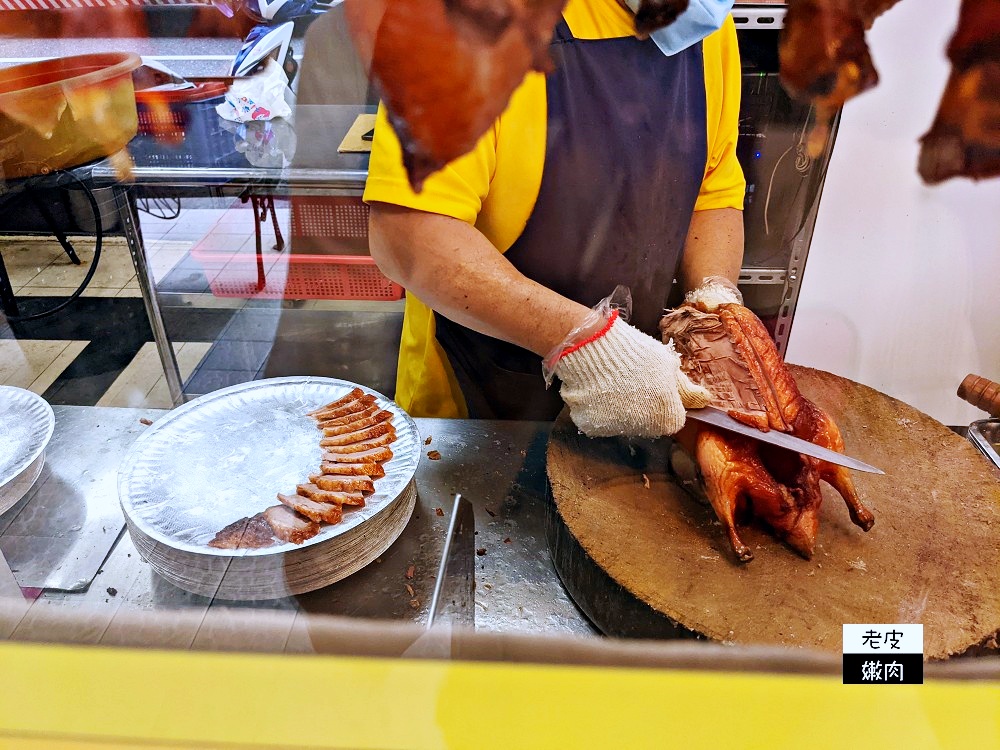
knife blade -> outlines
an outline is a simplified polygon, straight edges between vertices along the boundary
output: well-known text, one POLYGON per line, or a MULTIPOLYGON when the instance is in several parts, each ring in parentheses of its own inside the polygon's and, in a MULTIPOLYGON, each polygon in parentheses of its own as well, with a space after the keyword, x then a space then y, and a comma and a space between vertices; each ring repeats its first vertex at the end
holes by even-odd
POLYGON ((474 510, 471 502, 456 494, 428 615, 427 628, 431 627, 446 614, 453 623, 473 627, 475 622, 474 590, 475 586, 475 563, 474 548, 475 525, 474 510))
POLYGON ((722 429, 738 433, 755 439, 782 447, 797 453, 807 455, 824 461, 860 471, 877 474, 885 474, 882 470, 854 458, 782 432, 774 430, 765 432, 739 422, 720 409, 711 406, 699 409, 691 409, 686 412, 687 417, 722 429))

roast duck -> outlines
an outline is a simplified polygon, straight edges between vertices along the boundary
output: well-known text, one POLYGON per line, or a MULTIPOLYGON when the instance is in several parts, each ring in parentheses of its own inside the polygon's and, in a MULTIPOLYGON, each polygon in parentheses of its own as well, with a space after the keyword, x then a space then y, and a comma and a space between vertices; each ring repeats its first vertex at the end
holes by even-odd
MULTIPOLYGON (((352 34, 362 59, 371 63, 371 75, 379 87, 392 124, 401 141, 406 169, 416 190, 431 173, 470 150, 504 110, 512 94, 529 70, 545 72, 552 68, 547 46, 566 0, 347 0, 346 7, 352 34)), ((923 139, 918 171, 928 183, 935 183, 956 176, 980 178, 1000 175, 1000 2, 996 0, 962 0, 957 31, 947 50, 954 69, 932 128, 923 139)), ((823 146, 832 117, 847 100, 876 85, 878 78, 864 35, 873 21, 900 0, 790 0, 780 47, 781 78, 790 92, 815 104, 817 117, 810 145, 814 152, 823 146)), ((688 0, 643 0, 636 16, 636 32, 639 37, 670 23, 688 7, 688 0)))
MULTIPOLYGON (((740 538, 737 527, 755 518, 769 526, 777 536, 806 558, 813 556, 822 500, 820 481, 829 482, 844 498, 853 522, 867 532, 874 524, 874 515, 861 503, 848 469, 749 438, 690 421, 676 438, 696 461, 704 482, 704 489, 739 561, 752 560, 752 551, 740 538)), ((710 390, 714 397, 713 405, 743 423, 764 430, 779 430, 842 453, 844 442, 832 418, 801 394, 763 324, 750 310, 738 304, 725 304, 710 312, 703 307, 685 304, 663 317, 660 326, 664 342, 673 340, 687 375, 710 390)))

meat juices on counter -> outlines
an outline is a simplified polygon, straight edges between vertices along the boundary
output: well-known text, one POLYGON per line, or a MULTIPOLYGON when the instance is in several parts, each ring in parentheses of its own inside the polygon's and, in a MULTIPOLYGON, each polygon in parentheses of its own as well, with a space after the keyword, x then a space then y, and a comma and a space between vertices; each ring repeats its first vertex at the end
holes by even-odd
MULTIPOLYGON (((762 430, 775 429, 842 453, 844 441, 833 419, 801 394, 762 322, 748 309, 738 304, 724 304, 714 312, 686 305, 665 315, 660 325, 664 342, 673 340, 687 376, 713 393, 712 405, 728 412, 732 418, 762 430)), ((853 522, 867 532, 876 519, 860 501, 848 469, 738 435, 700 424, 683 429, 676 439, 695 459, 702 472, 709 501, 727 533, 734 553, 742 561, 752 560, 753 554, 737 535, 736 522, 750 513, 766 522, 778 536, 806 558, 813 556, 822 499, 819 481, 826 481, 843 496, 853 522)))

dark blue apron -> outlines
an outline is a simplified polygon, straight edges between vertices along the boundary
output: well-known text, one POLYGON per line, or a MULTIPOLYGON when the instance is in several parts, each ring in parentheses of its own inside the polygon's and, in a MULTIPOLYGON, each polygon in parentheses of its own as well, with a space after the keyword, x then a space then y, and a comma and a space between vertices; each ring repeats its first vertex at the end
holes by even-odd
MULTIPOLYGON (((593 306, 620 284, 630 287, 633 305, 631 322, 645 332, 658 337, 657 327, 676 273, 707 160, 706 94, 701 43, 668 58, 651 41, 632 38, 581 40, 574 38, 565 22, 560 19, 551 48, 556 68, 547 78, 547 140, 543 173, 536 204, 521 236, 505 255, 522 274, 581 304, 593 306)), ((556 385, 546 391, 537 354, 470 330, 436 314, 437 339, 447 353, 473 418, 552 420, 563 406, 556 385)))

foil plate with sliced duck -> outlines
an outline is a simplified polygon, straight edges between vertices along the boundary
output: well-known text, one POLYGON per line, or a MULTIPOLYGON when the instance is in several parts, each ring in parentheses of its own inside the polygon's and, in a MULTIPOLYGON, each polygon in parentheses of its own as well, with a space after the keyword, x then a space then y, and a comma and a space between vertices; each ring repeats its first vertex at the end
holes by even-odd
POLYGON ((348 382, 328 378, 294 377, 250 382, 217 391, 179 407, 154 424, 132 447, 119 474, 119 493, 127 525, 137 548, 161 575, 187 590, 232 599, 270 598, 321 588, 364 566, 384 551, 402 531, 416 500, 413 478, 421 451, 415 422, 397 405, 385 397, 348 382))

